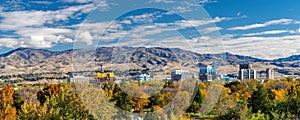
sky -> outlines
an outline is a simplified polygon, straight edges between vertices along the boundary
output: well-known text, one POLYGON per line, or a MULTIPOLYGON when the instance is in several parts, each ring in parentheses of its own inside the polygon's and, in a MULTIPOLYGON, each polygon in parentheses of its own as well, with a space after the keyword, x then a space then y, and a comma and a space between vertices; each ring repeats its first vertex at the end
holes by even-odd
POLYGON ((119 46, 148 47, 159 47, 180 48, 200 53, 217 53, 226 52, 266 59, 273 59, 291 56, 300 54, 300 13, 300 0, 291 0, 287 1, 281 0, 56 0, 45 0, 41 1, 35 0, 1 0, 0 5, 0 54, 7 52, 20 47, 46 49, 54 51, 58 51, 76 48, 87 48, 119 46))

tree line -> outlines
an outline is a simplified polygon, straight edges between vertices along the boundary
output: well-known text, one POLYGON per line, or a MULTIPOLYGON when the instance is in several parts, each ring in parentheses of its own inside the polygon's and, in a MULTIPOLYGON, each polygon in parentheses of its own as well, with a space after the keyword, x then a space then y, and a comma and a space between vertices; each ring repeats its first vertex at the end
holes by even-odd
POLYGON ((210 82, 190 82, 196 86, 193 88, 194 96, 188 99, 193 93, 181 86, 188 86, 182 81, 167 81, 163 83, 152 81, 137 84, 133 81, 128 83, 117 84, 113 82, 106 82, 101 88, 94 85, 87 84, 65 83, 45 85, 40 89, 33 89, 23 88, 15 91, 12 85, 1 86, 0 95, 0 119, 63 119, 132 119, 131 113, 137 113, 145 119, 197 119, 217 119, 224 120, 231 119, 236 120, 241 119, 258 120, 281 119, 300 119, 300 81, 284 78, 280 80, 267 80, 262 84, 255 80, 246 80, 242 82, 238 81, 230 82, 222 82, 222 84, 214 84, 210 82), (203 110, 210 103, 205 99, 211 97, 210 92, 214 90, 213 88, 221 89, 221 93, 215 98, 217 102, 211 105, 212 109, 207 114, 203 110), (162 89, 156 92, 152 95, 145 93, 141 86, 161 87, 162 89))

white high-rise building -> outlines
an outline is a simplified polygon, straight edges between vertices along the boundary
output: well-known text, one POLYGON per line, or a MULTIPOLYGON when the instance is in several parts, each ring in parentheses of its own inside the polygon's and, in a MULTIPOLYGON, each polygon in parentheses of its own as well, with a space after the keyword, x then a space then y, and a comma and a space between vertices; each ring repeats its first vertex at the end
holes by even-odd
POLYGON ((275 73, 276 72, 272 69, 268 68, 267 70, 266 68, 266 79, 274 79, 275 73))
POLYGON ((239 73, 239 76, 241 80, 254 79, 256 79, 256 70, 252 69, 241 69, 239 73))
POLYGON ((241 64, 240 66, 239 75, 240 76, 238 76, 240 80, 255 79, 257 79, 256 72, 256 70, 252 69, 252 65, 250 64, 241 64))

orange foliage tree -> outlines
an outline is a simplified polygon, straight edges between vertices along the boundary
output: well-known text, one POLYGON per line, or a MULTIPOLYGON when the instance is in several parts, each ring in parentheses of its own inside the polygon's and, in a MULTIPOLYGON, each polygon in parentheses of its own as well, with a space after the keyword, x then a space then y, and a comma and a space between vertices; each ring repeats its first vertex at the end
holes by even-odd
POLYGON ((0 118, 3 119, 7 119, 9 120, 16 119, 17 115, 16 109, 17 108, 13 107, 13 102, 14 104, 13 100, 14 88, 11 86, 6 86, 2 87, 2 90, 0 90, 0 118))

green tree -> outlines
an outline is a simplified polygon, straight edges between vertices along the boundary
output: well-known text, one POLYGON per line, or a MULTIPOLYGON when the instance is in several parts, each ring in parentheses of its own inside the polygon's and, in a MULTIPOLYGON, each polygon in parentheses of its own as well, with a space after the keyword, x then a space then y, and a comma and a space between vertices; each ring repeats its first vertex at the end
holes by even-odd
POLYGON ((192 103, 188 109, 188 111, 193 112, 194 112, 194 114, 197 112, 199 112, 201 105, 203 101, 203 97, 201 93, 200 86, 196 88, 198 89, 194 91, 196 91, 196 93, 194 99, 192 103))
POLYGON ((261 113, 261 111, 256 112, 258 113, 250 114, 247 118, 247 120, 266 120, 265 115, 264 113, 261 113))
POLYGON ((22 105, 24 104, 24 101, 21 97, 17 92, 14 92, 13 97, 14 102, 13 106, 17 109, 15 110, 20 110, 22 105))
POLYGON ((153 107, 151 108, 151 112, 147 113, 144 119, 147 120, 159 120, 160 118, 159 119, 159 114, 155 111, 153 107))
POLYGON ((266 88, 263 87, 263 85, 259 85, 257 88, 257 90, 253 92, 253 93, 250 99, 249 100, 249 107, 253 108, 252 109, 252 113, 258 113, 258 111, 262 111, 262 113, 268 114, 268 113, 271 109, 272 104, 271 95, 266 88))
POLYGON ((116 85, 114 90, 112 99, 111 101, 115 102, 115 105, 123 110, 130 112, 131 112, 135 103, 133 100, 133 97, 124 92, 123 92, 121 88, 118 88, 120 87, 116 85))

